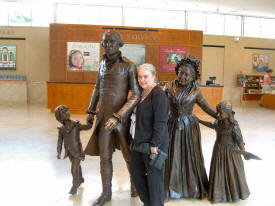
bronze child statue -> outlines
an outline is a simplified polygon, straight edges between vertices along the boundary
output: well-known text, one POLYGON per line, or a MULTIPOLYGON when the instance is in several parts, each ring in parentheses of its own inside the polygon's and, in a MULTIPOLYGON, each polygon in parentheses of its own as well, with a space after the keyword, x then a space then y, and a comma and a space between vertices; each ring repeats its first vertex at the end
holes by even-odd
POLYGON ((55 117, 62 125, 58 127, 58 131, 57 154, 57 158, 60 159, 62 148, 63 141, 64 141, 65 153, 64 158, 69 157, 71 164, 71 171, 73 179, 73 185, 69 193, 71 194, 75 194, 80 184, 84 182, 84 178, 82 176, 82 170, 80 165, 80 161, 85 159, 85 156, 83 152, 82 145, 80 139, 80 130, 87 130, 91 128, 93 123, 93 118, 87 118, 87 125, 80 124, 79 121, 74 121, 70 119, 70 115, 69 108, 63 105, 60 105, 55 108, 55 117))
POLYGON ((243 200, 247 198, 250 194, 249 188, 248 188, 246 180, 243 162, 241 156, 242 153, 246 160, 253 158, 254 160, 256 156, 252 154, 245 151, 244 143, 242 135, 238 123, 234 118, 234 111, 232 111, 232 105, 227 102, 221 102, 216 106, 217 112, 217 119, 213 123, 200 120, 198 121, 209 128, 215 129, 217 136, 213 150, 212 155, 210 170, 209 185, 209 191, 208 198, 212 203, 229 202, 237 201, 241 199, 243 200))

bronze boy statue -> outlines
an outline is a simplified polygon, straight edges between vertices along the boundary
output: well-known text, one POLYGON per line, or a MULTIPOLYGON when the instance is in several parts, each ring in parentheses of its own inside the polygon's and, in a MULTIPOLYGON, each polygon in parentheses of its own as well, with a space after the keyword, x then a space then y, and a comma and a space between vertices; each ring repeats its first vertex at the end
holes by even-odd
POLYGON ((71 194, 75 194, 80 184, 84 182, 84 178, 82 176, 82 170, 80 165, 80 161, 83 161, 85 157, 83 152, 82 145, 80 139, 80 130, 89 130, 92 126, 92 119, 87 119, 87 125, 83 125, 78 122, 80 121, 74 121, 70 119, 70 115, 69 108, 63 105, 60 105, 55 108, 55 118, 62 124, 58 128, 58 132, 59 132, 58 136, 57 149, 57 158, 60 159, 62 148, 63 140, 64 142, 65 152, 64 159, 68 156, 71 162, 71 171, 73 179, 73 185, 69 193, 71 194))
MULTIPOLYGON (((99 71, 95 87, 87 111, 91 117, 96 114, 96 122, 94 132, 85 150, 85 154, 93 156, 100 156, 100 170, 102 182, 102 194, 94 201, 93 206, 102 206, 107 201, 111 200, 112 194, 111 188, 113 171, 112 160, 112 155, 115 149, 120 149, 126 162, 127 166, 129 170, 130 157, 131 153, 129 147, 129 128, 130 122, 129 115, 138 102, 140 94, 137 78, 136 65, 122 55, 119 49, 124 44, 119 33, 115 31, 106 31, 103 35, 101 43, 105 51, 105 54, 99 66, 99 71), (131 91, 131 96, 127 98, 129 91, 131 91)), ((131 196, 136 196, 135 189, 131 183, 131 196)))

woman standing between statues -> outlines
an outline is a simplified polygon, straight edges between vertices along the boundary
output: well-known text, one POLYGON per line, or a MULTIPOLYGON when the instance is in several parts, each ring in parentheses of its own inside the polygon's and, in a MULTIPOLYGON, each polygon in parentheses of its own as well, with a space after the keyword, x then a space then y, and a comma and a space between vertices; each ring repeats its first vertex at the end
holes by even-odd
POLYGON ((156 155, 160 155, 162 150, 165 154, 167 152, 169 144, 169 138, 167 125, 169 108, 168 98, 161 88, 156 83, 156 72, 155 67, 151 64, 144 64, 138 67, 138 82, 142 90, 142 98, 136 108, 136 115, 135 134, 133 136, 133 148, 130 165, 131 175, 138 194, 141 200, 144 204, 144 206, 164 206, 164 179, 163 175, 164 171, 163 165, 160 169, 155 167, 150 162, 155 159, 152 158, 152 154, 156 155), (139 149, 147 144, 148 150, 144 152, 147 149, 139 149), (147 154, 151 152, 151 155, 147 154))
POLYGON ((206 101, 203 97, 199 88, 195 84, 196 80, 198 80, 200 75, 199 72, 200 60, 194 56, 190 55, 186 55, 178 63, 175 68, 178 79, 166 84, 164 89, 169 98, 170 108, 170 117, 168 123, 169 136, 170 138, 169 154, 165 170, 165 192, 166 198, 190 198, 203 199, 206 195, 208 191, 208 179, 204 164, 204 160, 201 145, 201 137, 199 124, 195 116, 192 112, 195 104, 197 104, 208 114, 215 118, 216 118, 216 112, 206 101))

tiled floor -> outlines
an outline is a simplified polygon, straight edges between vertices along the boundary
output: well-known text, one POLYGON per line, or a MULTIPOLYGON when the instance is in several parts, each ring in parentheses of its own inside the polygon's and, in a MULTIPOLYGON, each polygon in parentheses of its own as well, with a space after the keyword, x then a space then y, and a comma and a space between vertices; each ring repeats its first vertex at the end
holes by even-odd
MULTIPOLYGON (((99 173, 99 158, 88 156, 82 164, 85 182, 79 189, 77 195, 72 196, 68 194, 71 184, 70 164, 68 159, 62 160, 56 160, 56 153, 57 129, 58 124, 53 114, 43 106, 0 106, 0 206, 90 206, 95 199, 101 192, 101 181, 99 173)), ((246 200, 231 204, 218 204, 224 206, 234 205, 251 206, 275 206, 275 111, 257 107, 235 107, 236 114, 236 118, 239 122, 246 144, 247 151, 253 152, 262 158, 262 161, 254 161, 256 160, 245 161, 245 166, 248 184, 252 195, 246 200)), ((120 152, 116 152, 113 158, 114 166, 113 189, 113 197, 112 201, 105 204, 107 206, 141 206, 142 204, 138 198, 130 198, 129 191, 129 176, 120 152)), ((211 157, 212 148, 215 138, 215 133, 208 128, 202 127, 202 143, 206 166, 208 171, 211 157)), ((211 205, 206 199, 204 200, 176 200, 166 203, 167 206, 177 206, 186 205, 190 206, 211 205)), ((91 131, 87 131, 80 133, 84 148, 89 139, 91 131)), ((85 119, 85 115, 72 115, 72 119, 77 119, 83 122, 85 119)))

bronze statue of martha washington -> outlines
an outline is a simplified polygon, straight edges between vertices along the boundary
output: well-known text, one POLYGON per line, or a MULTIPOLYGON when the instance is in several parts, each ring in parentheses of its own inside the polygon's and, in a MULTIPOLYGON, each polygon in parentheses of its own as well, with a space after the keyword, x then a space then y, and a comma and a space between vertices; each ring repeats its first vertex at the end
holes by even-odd
POLYGON ((169 152, 165 170, 165 187, 166 199, 173 198, 187 198, 202 199, 207 195, 208 187, 208 179, 204 164, 204 161, 201 144, 201 135, 198 121, 196 121, 196 117, 193 113, 193 109, 196 104, 208 114, 215 118, 216 116, 216 112, 207 102, 203 97, 200 90, 195 83, 199 77, 200 60, 194 56, 187 54, 178 63, 175 68, 178 79, 168 83, 165 87, 165 91, 169 97, 170 109, 170 115, 168 123, 168 127, 170 139, 169 152))
MULTIPOLYGON (((103 59, 100 63, 97 81, 92 95, 88 109, 88 113, 91 115, 96 114, 96 121, 95 130, 85 150, 85 154, 95 156, 100 156, 100 169, 102 181, 102 192, 98 199, 92 204, 95 206, 100 206, 111 199, 112 194, 111 189, 112 176, 113 172, 112 159, 112 155, 115 149, 120 149, 126 162, 128 168, 129 170, 130 158, 131 152, 130 152, 128 136, 130 123, 129 119, 129 115, 138 102, 140 97, 140 92, 137 80, 137 73, 135 64, 121 55, 119 49, 124 44, 120 36, 120 34, 114 31, 108 31, 103 34, 102 45, 105 51, 103 59), (127 98, 129 91, 131 91, 131 96, 127 98), (98 107, 98 111, 96 111, 97 105, 98 107)), ((131 195, 133 196, 137 195, 132 184, 131 185, 131 195)))

